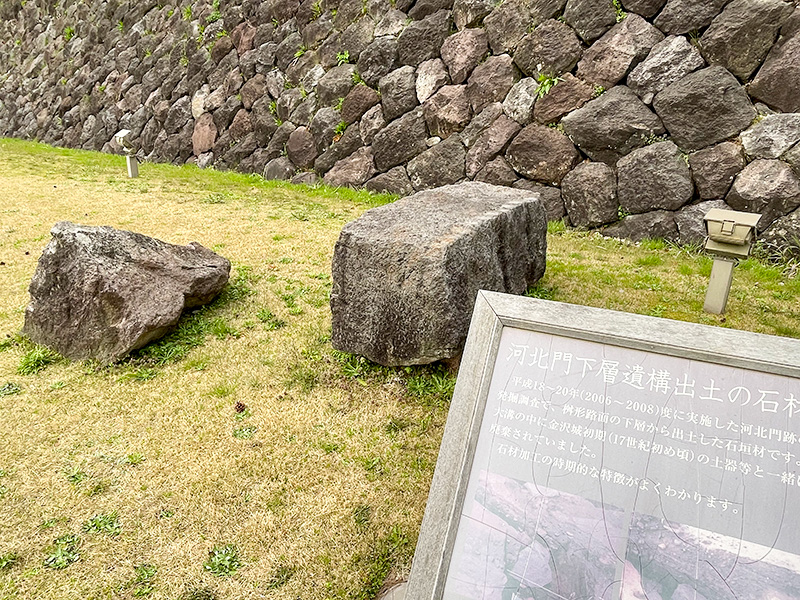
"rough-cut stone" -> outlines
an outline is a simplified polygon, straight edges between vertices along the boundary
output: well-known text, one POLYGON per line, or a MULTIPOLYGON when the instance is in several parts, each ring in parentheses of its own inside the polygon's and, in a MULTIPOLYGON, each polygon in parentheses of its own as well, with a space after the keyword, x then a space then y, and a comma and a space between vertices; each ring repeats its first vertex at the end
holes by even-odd
POLYGON ((314 168, 318 173, 323 174, 330 170, 337 162, 349 156, 364 145, 363 141, 361 137, 359 127, 354 126, 347 128, 341 138, 321 154, 314 162, 314 168))
POLYGON ((725 197, 735 178, 744 167, 746 162, 742 149, 738 144, 731 142, 726 142, 692 153, 689 157, 689 163, 700 198, 705 199, 717 199, 725 197))
POLYGON ((250 113, 242 108, 243 109, 238 110, 234 118, 229 127, 228 132, 232 139, 238 142, 253 132, 253 126, 250 117, 250 113))
POLYGON ((367 111, 380 102, 380 96, 374 89, 362 84, 354 86, 345 98, 342 104, 341 111, 342 120, 349 125, 358 121, 367 111))
POLYGON ((674 143, 668 141, 654 144, 635 150, 617 162, 619 204, 630 213, 644 213, 657 209, 676 210, 687 203, 692 199, 694 188, 691 172, 679 149, 674 143))
POLYGON ((570 74, 567 74, 559 81, 544 95, 536 100, 533 116, 537 122, 544 124, 554 122, 570 112, 579 109, 595 96, 595 91, 593 87, 570 74))
POLYGON ((537 193, 545 208, 548 221, 556 221, 565 217, 566 213, 560 189, 555 187, 545 186, 526 179, 519 179, 512 185, 516 189, 520 189, 537 193))
POLYGON ((687 206, 674 213, 674 218, 678 231, 680 242, 686 244, 702 244, 707 236, 704 221, 704 217, 710 209, 715 209, 733 210, 722 200, 708 200, 700 203, 687 206))
POLYGON ((464 83, 472 71, 482 60, 489 48, 486 33, 483 29, 465 29, 447 38, 442 45, 442 59, 446 65, 453 83, 464 83))
POLYGON ((655 45, 646 59, 632 70, 627 79, 627 86, 638 94, 645 104, 650 104, 656 94, 666 87, 692 72, 705 66, 705 62, 697 48, 693 45, 683 36, 671 36, 655 45))
POLYGON ((415 68, 408 66, 403 66, 382 77, 379 82, 379 90, 385 118, 390 121, 411 110, 417 105, 415 68))
MULTIPOLYGON (((502 114, 492 121, 470 144, 466 159, 466 175, 471 178, 476 176, 492 158, 504 150, 510 141, 521 129, 520 125, 512 119, 502 114)), ((462 134, 462 140, 466 137, 462 134)))
POLYGON ((218 131, 211 114, 207 113, 202 113, 195 123, 194 130, 192 137, 193 152, 197 156, 212 149, 216 141, 218 131))
POLYGON ((475 116, 467 127, 460 133, 462 141, 467 148, 471 147, 482 133, 503 113, 501 102, 496 102, 488 105, 479 113, 475 116))
POLYGON ((735 180, 726 198, 726 202, 736 210, 763 214, 758 223, 758 230, 763 231, 779 218, 798 208, 800 204, 800 181, 789 165, 779 160, 757 159, 746 166, 735 180))
POLYGON ((606 236, 638 242, 648 239, 661 239, 672 241, 678 241, 678 230, 674 218, 674 212, 658 210, 646 213, 629 215, 619 222, 604 228, 601 233, 606 236))
POLYGON ((339 98, 344 98, 354 86, 353 75, 356 69, 355 65, 347 64, 343 64, 329 70, 319 81, 316 89, 316 93, 321 104, 326 105, 335 104, 339 98))
POLYGON ((763 62, 775 41, 781 27, 794 10, 794 6, 782 0, 734 0, 728 4, 720 15, 716 17, 700 39, 700 44, 704 55, 710 64, 723 66, 743 81, 747 81, 763 62))
POLYGON ((561 182, 561 193, 569 219, 573 226, 580 227, 596 227, 618 220, 619 204, 617 193, 617 179, 614 170, 606 164, 597 162, 585 162, 580 164, 566 175, 561 182))
POLYGON ((326 107, 319 110, 314 116, 308 127, 313 135, 319 153, 321 153, 331 145, 336 135, 338 126, 341 121, 341 113, 332 107, 326 107))
POLYGON ((324 183, 328 185, 341 187, 345 186, 356 187, 362 185, 375 174, 375 169, 371 147, 362 147, 347 157, 336 163, 325 175, 323 179, 324 183))
POLYGON ((280 157, 270 160, 265 166, 263 175, 266 180, 291 180, 296 171, 296 167, 292 163, 288 157, 280 157))
POLYGON ((422 105, 425 120, 431 135, 445 138, 454 132, 461 131, 469 123, 471 114, 470 107, 466 92, 466 86, 462 85, 455 86, 451 85, 442 88, 422 105))
POLYGON ((783 160, 792 167, 795 173, 800 177, 800 143, 788 151, 782 156, 782 160, 783 160))
POLYGON ((318 154, 313 135, 307 127, 298 127, 289 136, 286 147, 287 154, 292 163, 301 169, 311 167, 318 154))
POLYGON ((416 95, 419 103, 423 103, 441 88, 441 87, 450 83, 450 78, 446 69, 445 65, 441 59, 431 59, 422 63, 417 67, 416 80, 416 95))
POLYGON ((568 137, 555 129, 537 124, 532 124, 525 127, 512 141, 506 152, 506 158, 515 171, 532 180, 553 185, 559 185, 564 176, 572 169, 579 159, 579 153, 568 137))
POLYGON ((714 66, 692 73, 672 84, 657 94, 653 102, 653 107, 678 146, 688 151, 697 150, 722 141, 737 135, 751 124, 756 116, 756 112, 745 90, 731 73, 719 66, 714 66))
POLYGON ((465 175, 465 149, 457 133, 451 136, 410 160, 407 166, 408 175, 415 190, 422 190, 455 183, 463 179, 465 175))
POLYGON ((397 62, 398 46, 397 40, 393 37, 381 37, 375 39, 359 56, 357 64, 357 69, 360 76, 365 83, 371 87, 377 86, 380 79, 394 69, 397 62))
POLYGON ((486 61, 476 67, 470 76, 467 85, 467 93, 474 112, 478 113, 487 105, 493 102, 498 102, 504 99, 518 77, 512 59, 508 54, 489 57, 486 61))
POLYGON ((787 250, 796 257, 800 254, 800 208, 785 216, 778 219, 765 231, 759 237, 766 244, 768 249, 773 248, 785 255, 787 250))
POLYGON ((484 26, 490 46, 495 54, 513 52, 519 42, 531 26, 539 23, 531 23, 531 17, 526 0, 506 0, 484 18, 484 26))
POLYGON ((754 158, 775 159, 780 157, 791 148, 800 142, 800 113, 790 113, 788 114, 774 114, 766 116, 741 134, 741 139, 747 157, 754 158))
POLYGON ((455 0, 453 7, 453 17, 454 23, 459 31, 469 28, 475 28, 480 25, 485 17, 490 14, 496 5, 495 0, 455 0))
POLYGON ((645 106, 634 92, 624 86, 616 86, 580 109, 572 112, 562 119, 563 128, 575 144, 592 159, 615 165, 618 159, 635 149, 644 146, 647 140, 653 136, 663 134, 665 131, 660 119, 645 106))
POLYGON ((475 177, 475 181, 483 182, 495 185, 510 186, 519 178, 503 157, 499 156, 486 164, 478 173, 475 177))
POLYGON ((95 359, 103 363, 110 363, 162 336, 176 325, 184 309, 206 304, 218 294, 228 281, 231 262, 195 242, 185 246, 173 245, 141 234, 104 227, 83 226, 64 221, 56 224, 51 230, 52 238, 40 258, 30 286, 31 301, 26 310, 23 334, 36 343, 44 345, 73 360, 95 359))
POLYGON ((555 77, 572 70, 578 62, 583 51, 581 43, 572 28, 562 22, 550 19, 538 26, 532 33, 528 34, 520 41, 514 54, 514 61, 524 74, 535 77, 540 74, 555 77))
POLYGON ((438 57, 443 43, 449 34, 451 19, 450 11, 441 10, 419 21, 414 21, 404 29, 397 39, 397 45, 398 57, 401 64, 416 66, 425 60, 438 57))
POLYGON ((267 93, 265 76, 262 74, 258 74, 243 85, 240 92, 242 98, 242 102, 245 109, 250 110, 255 102, 257 100, 267 93))
POLYGON ((386 193, 404 196, 412 194, 414 191, 405 169, 403 166, 397 166, 384 173, 378 175, 365 183, 365 188, 376 193, 386 193))
POLYGON ((529 31, 549 19, 556 17, 564 8, 567 0, 506 0, 484 19, 484 23, 491 48, 495 54, 513 51, 521 38, 529 31))
POLYGON ((795 33, 792 37, 773 47, 766 60, 748 89, 750 94, 755 98, 767 104, 772 108, 784 112, 800 112, 800 33, 795 33))
POLYGON ((699 30, 710 24, 730 0, 668 0, 665 7, 653 23, 664 33, 670 35, 680 35, 699 30))
POLYGON ((664 34, 637 15, 632 14, 616 25, 586 51, 578 64, 577 76, 590 83, 610 88, 626 77, 631 70, 647 57, 653 47, 664 39, 664 34))
POLYGON ((440 10, 450 10, 453 6, 453 0, 417 0, 407 14, 413 19, 420 20, 440 10))
POLYGON ((606 0, 568 0, 563 15, 565 22, 572 27, 587 44, 591 44, 617 23, 616 9, 613 4, 606 0))
POLYGON ((626 11, 635 13, 645 18, 649 19, 655 16, 664 5, 667 0, 621 0, 622 5, 626 11))
POLYGON ((344 227, 334 250, 331 301, 333 346, 338 350, 363 355, 373 361, 386 365, 423 364, 458 356, 462 351, 477 292, 481 289, 520 294, 543 275, 545 267, 546 223, 544 210, 535 193, 472 182, 426 191, 370 211, 344 227))
POLYGON ((422 109, 416 109, 391 122, 374 136, 372 144, 376 168, 383 173, 390 168, 401 164, 426 150, 427 131, 422 109))
POLYGON ((511 89, 503 102, 503 109, 505 114, 519 123, 525 125, 531 122, 533 118, 534 106, 538 96, 539 86, 538 82, 532 78, 524 78, 516 83, 511 89))
POLYGON ((406 14, 396 8, 392 8, 385 12, 375 28, 374 34, 376 38, 388 36, 395 36, 402 32, 406 25, 408 18, 406 14))

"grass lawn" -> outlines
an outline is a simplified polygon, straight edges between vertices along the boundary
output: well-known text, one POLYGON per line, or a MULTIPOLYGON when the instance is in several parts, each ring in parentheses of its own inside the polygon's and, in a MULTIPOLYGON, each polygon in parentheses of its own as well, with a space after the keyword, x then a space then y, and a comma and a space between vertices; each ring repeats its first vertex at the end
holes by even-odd
MULTIPOLYGON (((261 598, 372 599, 382 585, 407 576, 443 429, 454 378, 435 367, 387 370, 330 348, 330 264, 333 246, 342 226, 369 208, 392 198, 347 190, 310 189, 239 174, 144 164, 138 180, 127 180, 123 157, 59 149, 13 140, 0 140, 0 384, 0 599, 139 598, 196 600, 261 598), (53 224, 60 220, 125 228, 175 243, 197 241, 229 258, 235 266, 231 285, 214 304, 185 318, 175 333, 113 368, 63 361, 17 337, 28 299, 27 287, 53 224)), ((749 259, 737 267, 726 318, 701 312, 711 261, 694 250, 652 241, 637 246, 550 224, 547 275, 528 293, 538 297, 800 338, 800 283, 790 266, 749 259)))

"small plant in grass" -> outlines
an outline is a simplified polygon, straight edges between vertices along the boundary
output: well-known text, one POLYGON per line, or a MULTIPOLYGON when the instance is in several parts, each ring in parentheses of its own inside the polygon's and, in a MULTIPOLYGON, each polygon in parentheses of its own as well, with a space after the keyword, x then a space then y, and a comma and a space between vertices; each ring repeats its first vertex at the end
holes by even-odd
POLYGON ((337 66, 342 66, 340 65, 346 64, 350 62, 350 56, 348 50, 344 50, 344 51, 337 53, 337 66))
POLYGON ((201 203, 208 204, 224 204, 226 201, 226 194, 218 192, 215 192, 210 194, 204 198, 200 200, 201 203))
POLYGON ((237 401, 234 407, 234 415, 235 419, 240 421, 249 418, 252 414, 251 410, 241 401, 237 401))
POLYGON ((321 16, 322 12, 322 4, 321 0, 316 0, 312 6, 312 20, 316 20, 321 16))
POLYGON ((334 441, 322 440, 324 441, 319 442, 319 447, 327 454, 331 454, 339 451, 343 448, 340 444, 334 441))
POLYGON ((157 574, 157 566, 146 563, 134 566, 134 576, 125 587, 133 588, 133 597, 145 597, 151 594, 155 589, 154 581, 157 574))
POLYGON ((10 349, 10 348, 18 346, 23 342, 23 338, 18 335, 13 336, 7 335, 4 339, 0 340, 0 352, 10 349))
POLYGON ((353 71, 351 78, 354 85, 365 84, 365 83, 358 71, 353 71))
POLYGON ((183 19, 187 21, 191 21, 192 17, 192 7, 191 5, 184 8, 183 11, 182 16, 183 14, 183 19))
POLYGON ((209 323, 209 327, 210 333, 219 339, 224 339, 227 337, 239 338, 241 334, 237 329, 233 327, 224 319, 218 316, 209 323))
POLYGON ((21 393, 21 387, 17 384, 13 382, 8 382, 0 386, 0 397, 13 395, 21 393))
POLYGON ((264 324, 267 330, 276 330, 285 327, 286 323, 285 321, 277 317, 273 312, 266 308, 259 310, 256 316, 259 321, 264 324))
POLYGON ((158 371, 151 368, 141 367, 124 373, 119 379, 122 381, 127 380, 140 381, 148 381, 154 379, 158 375, 158 371))
POLYGON ((540 73, 537 77, 537 81, 539 85, 537 92, 538 99, 544 97, 558 82, 562 81, 562 78, 545 73, 540 73))
POLYGON ((237 439, 251 439, 255 434, 257 430, 257 426, 244 426, 233 429, 233 437, 237 439))
MULTIPOLYGON (((334 107, 336 111, 341 111, 344 101, 344 97, 339 97, 334 107)), ((343 133, 346 128, 346 123, 344 124, 344 128, 339 131, 339 127, 340 128, 344 122, 342 121, 336 125, 335 133, 339 134, 343 133)))
POLYGON ((84 532, 97 533, 107 535, 111 537, 117 537, 121 532, 121 526, 118 519, 118 513, 115 511, 109 514, 96 514, 84 523, 82 527, 84 532))
POLYGON ((548 300, 554 300, 554 291, 552 288, 545 285, 539 282, 533 286, 526 291, 525 296, 533 298, 548 300))
POLYGON ((305 45, 301 45, 298 50, 294 53, 294 58, 299 58, 303 56, 308 50, 308 49, 305 45))
POLYGON ((19 562, 19 555, 14 552, 9 552, 0 555, 0 571, 12 568, 15 564, 19 562))
POLYGON ((410 550, 410 543, 407 537, 398 526, 393 526, 384 538, 367 554, 359 558, 359 562, 365 563, 366 573, 362 580, 362 588, 349 596, 354 600, 368 600, 375 597, 383 585, 389 572, 396 563, 407 558, 410 550))
POLYGON ((99 481, 93 485, 87 490, 86 494, 90 497, 101 495, 108 491, 111 487, 111 482, 105 479, 99 481))
POLYGON ((159 519, 171 518, 175 513, 176 512, 172 509, 166 508, 162 508, 157 515, 159 519))
POLYGON ((66 534, 55 539, 52 545, 48 551, 48 554, 43 563, 45 567, 58 570, 66 568, 80 559, 79 549, 81 542, 80 537, 75 534, 66 534))
POLYGON ((63 35, 66 42, 69 42, 75 35, 75 28, 71 26, 68 26, 64 28, 63 35))
POLYGON ((49 365, 59 360, 60 356, 52 350, 43 346, 36 345, 25 353, 21 359, 16 372, 22 375, 32 375, 38 373, 49 365))
POLYGON ((129 465, 136 466, 144 462, 146 457, 140 453, 132 453, 127 455, 124 459, 124 463, 129 465))
POLYGON ((220 577, 233 575, 242 565, 238 550, 236 546, 232 544, 219 547, 215 547, 209 552, 209 556, 203 565, 204 569, 214 575, 220 577))
POLYGON ((440 367, 432 369, 422 369, 412 370, 406 381, 407 392, 426 406, 440 406, 450 402, 455 385, 455 378, 440 367))
POLYGON ((334 133, 339 136, 340 136, 344 133, 348 126, 346 122, 344 121, 340 121, 335 128, 334 133))
POLYGON ((74 485, 78 485, 88 477, 87 473, 78 469, 74 469, 66 472, 66 477, 69 482, 74 485))
POLYGON ((121 19, 117 24, 117 29, 120 33, 124 33, 125 25, 124 27, 124 23, 121 19))
POLYGON ((289 581, 294 574, 296 570, 294 567, 282 563, 277 566, 275 571, 266 582, 265 587, 268 590, 274 590, 280 588, 289 581))
POLYGON ((190 585, 187 589, 180 597, 180 600, 217 600, 217 595, 211 588, 194 585, 190 585))
POLYGON ((233 394, 236 389, 236 385, 232 383, 227 382, 223 382, 214 386, 210 391, 211 396, 219 398, 224 398, 229 396, 233 394))
POLYGON ((357 530, 363 531, 369 527, 371 518, 371 507, 367 505, 358 505, 353 510, 353 517, 357 530))

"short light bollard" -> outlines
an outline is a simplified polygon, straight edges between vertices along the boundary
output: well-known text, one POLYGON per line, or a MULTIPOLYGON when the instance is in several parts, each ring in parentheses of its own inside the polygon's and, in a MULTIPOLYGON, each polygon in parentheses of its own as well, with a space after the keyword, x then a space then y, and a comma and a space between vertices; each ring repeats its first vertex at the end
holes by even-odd
POLYGON ((122 147, 126 154, 126 160, 128 176, 130 178, 136 178, 139 176, 137 159, 135 155, 135 149, 131 141, 131 130, 123 129, 118 132, 114 135, 115 140, 120 147, 122 147))
POLYGON ((733 269, 737 261, 748 257, 755 237, 756 226, 761 216, 760 214, 740 212, 721 209, 712 209, 703 217, 708 236, 705 243, 705 250, 714 257, 714 261, 704 305, 704 311, 714 314, 724 314, 732 282, 733 269))

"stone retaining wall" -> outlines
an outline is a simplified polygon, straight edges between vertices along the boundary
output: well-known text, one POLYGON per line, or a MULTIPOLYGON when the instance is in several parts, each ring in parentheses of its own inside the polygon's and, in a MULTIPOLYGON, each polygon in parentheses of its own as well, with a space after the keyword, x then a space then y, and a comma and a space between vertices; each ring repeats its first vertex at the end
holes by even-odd
POLYGON ((573 225, 604 228, 606 233, 635 239, 650 235, 693 242, 701 235, 697 218, 711 205, 764 213, 759 228, 765 237, 796 243, 800 231, 800 7, 784 0, 308 0, 137 1, 101 0, 0 0, 0 135, 40 140, 54 145, 114 152, 113 134, 122 127, 132 130, 141 155, 149 159, 262 173, 268 178, 357 186, 403 194, 468 179, 518 187, 544 186, 550 218, 568 217, 573 225))

